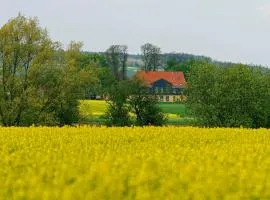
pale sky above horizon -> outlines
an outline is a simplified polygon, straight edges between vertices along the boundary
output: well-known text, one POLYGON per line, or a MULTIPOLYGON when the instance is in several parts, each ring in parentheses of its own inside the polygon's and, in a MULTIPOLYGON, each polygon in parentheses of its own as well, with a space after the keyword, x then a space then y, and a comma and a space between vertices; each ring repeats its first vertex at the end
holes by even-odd
POLYGON ((140 47, 143 43, 149 42, 159 46, 163 52, 176 52, 189 53, 208 56, 216 60, 225 61, 240 62, 250 64, 270 65, 270 0, 57 0, 10 0, 8 1, 0 0, 0 26, 2 26, 11 18, 17 16, 19 12, 29 17, 38 17, 41 26, 46 27, 51 38, 56 41, 60 41, 63 45, 67 45, 71 40, 80 41, 84 42, 84 50, 93 51, 104 51, 112 44, 127 44, 130 53, 140 53, 140 47))

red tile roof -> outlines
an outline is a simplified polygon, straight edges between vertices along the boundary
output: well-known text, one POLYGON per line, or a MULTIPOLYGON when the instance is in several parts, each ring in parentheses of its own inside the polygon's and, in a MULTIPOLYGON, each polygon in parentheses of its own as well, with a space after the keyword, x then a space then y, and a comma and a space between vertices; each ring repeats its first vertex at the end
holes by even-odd
POLYGON ((183 72, 173 72, 155 71, 148 72, 144 71, 139 71, 138 73, 137 71, 136 77, 143 79, 146 83, 147 85, 151 85, 155 82, 161 79, 163 79, 171 83, 174 87, 178 87, 182 86, 186 84, 186 81, 183 72))

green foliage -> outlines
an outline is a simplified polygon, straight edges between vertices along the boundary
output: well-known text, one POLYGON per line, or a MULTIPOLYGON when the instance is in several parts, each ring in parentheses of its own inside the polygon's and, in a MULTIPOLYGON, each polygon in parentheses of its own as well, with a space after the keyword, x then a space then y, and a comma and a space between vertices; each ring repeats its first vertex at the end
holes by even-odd
POLYGON ((129 126, 131 123, 130 117, 129 115, 130 107, 127 102, 127 101, 129 94, 128 81, 119 81, 121 82, 117 82, 113 85, 111 87, 108 92, 109 98, 108 104, 108 108, 106 112, 105 117, 107 119, 106 124, 108 126, 129 126))
MULTIPOLYGON (((195 56, 187 55, 187 58, 185 55, 187 54, 174 54, 170 55, 169 53, 170 56, 167 55, 168 56, 166 65, 165 70, 168 71, 181 71, 184 73, 186 81, 187 79, 188 81, 191 70, 191 67, 197 65, 202 65, 206 62, 211 62, 211 59, 206 57, 200 56, 195 56), (183 56, 180 56, 181 55, 183 56)), ((165 58, 167 56, 165 55, 164 55, 165 58)))
POLYGON ((113 76, 109 68, 107 67, 100 67, 102 68, 98 68, 97 73, 98 83, 97 81, 95 85, 94 94, 95 94, 103 96, 107 95, 107 94, 111 87, 113 85, 117 82, 116 78, 113 76))
POLYGON ((163 63, 166 64, 167 64, 167 66, 184 65, 193 61, 200 62, 206 61, 213 62, 213 60, 209 57, 195 55, 191 54, 181 53, 164 53, 162 56, 163 63))
POLYGON ((169 65, 172 63, 168 63, 168 66, 166 67, 166 71, 171 71, 175 72, 176 71, 180 71, 184 73, 185 78, 188 78, 189 73, 190 69, 190 64, 182 65, 183 64, 169 65))
POLYGON ((0 29, 0 69, 1 73, 0 92, 0 117, 1 121, 4 126, 12 126, 16 125, 23 126, 28 126, 33 124, 50 125, 57 125, 72 124, 78 120, 78 100, 82 95, 85 87, 93 82, 93 73, 90 67, 79 67, 80 50, 82 46, 82 43, 71 42, 67 51, 63 51, 58 43, 52 42, 47 34, 47 32, 40 27, 36 18, 28 18, 20 15, 12 19, 0 29))
POLYGON ((58 120, 60 125, 70 124, 78 122, 79 118, 79 104, 78 100, 83 98, 85 90, 95 83, 97 80, 96 74, 96 70, 91 63, 84 65, 80 65, 82 43, 78 42, 74 42, 72 41, 69 45, 68 49, 65 53, 65 61, 62 65, 61 70, 62 68, 62 73, 60 79, 61 80, 60 89, 58 96, 58 102, 57 106, 54 110, 56 111, 56 116, 58 120))
POLYGON ((86 79, 88 79, 88 81, 86 85, 84 85, 84 95, 81 99, 89 99, 94 98, 98 95, 103 96, 105 92, 105 88, 107 88, 111 85, 114 80, 114 78, 110 72, 107 61, 105 55, 98 53, 81 52, 82 43, 76 43, 75 41, 75 44, 70 43, 70 48, 74 49, 69 54, 73 55, 74 64, 79 70, 83 71, 81 75, 86 79))
POLYGON ((105 55, 104 55, 100 53, 81 52, 80 57, 78 60, 79 64, 79 66, 86 66, 90 64, 91 63, 96 63, 98 66, 103 67, 108 67, 108 65, 105 55))
POLYGON ((146 125, 153 125, 160 126, 166 123, 166 118, 158 104, 158 102, 155 96, 151 96, 147 94, 147 88, 141 81, 137 80, 124 80, 126 81, 121 81, 114 84, 111 88, 109 95, 109 105, 106 114, 107 121, 107 125, 112 126, 127 126, 131 125, 131 120, 129 112, 133 113, 136 117, 135 125, 143 126, 146 125))
POLYGON ((130 86, 127 86, 130 88, 131 94, 129 97, 128 101, 131 108, 131 110, 136 116, 136 125, 143 126, 148 125, 161 126, 165 124, 167 119, 166 118, 158 104, 157 98, 154 96, 148 94, 148 88, 139 80, 133 79, 135 80, 130 81, 130 86))
MULTIPOLYGON (((35 76, 36 71, 42 68, 47 68, 47 66, 51 64, 51 59, 54 49, 56 46, 49 38, 45 30, 41 29, 38 25, 38 22, 36 18, 32 18, 28 19, 21 15, 20 15, 13 19, 12 19, 0 29, 0 68, 1 72, 0 95, 0 112, 2 124, 6 126, 16 125, 20 125, 22 121, 22 118, 31 118, 27 115, 31 113, 37 115, 35 108, 40 106, 36 100, 35 97, 38 93, 35 83, 36 83, 35 79, 40 78, 35 76)), ((40 94, 36 98, 39 99, 40 94)))
POLYGON ((235 127, 239 127, 241 126, 254 128, 265 127, 269 127, 270 108, 268 103, 270 99, 270 88, 269 75, 263 73, 258 70, 242 65, 234 65, 230 67, 224 68, 205 62, 204 64, 198 65, 192 67, 189 79, 187 92, 188 107, 200 121, 202 125, 214 127, 214 126, 235 127))

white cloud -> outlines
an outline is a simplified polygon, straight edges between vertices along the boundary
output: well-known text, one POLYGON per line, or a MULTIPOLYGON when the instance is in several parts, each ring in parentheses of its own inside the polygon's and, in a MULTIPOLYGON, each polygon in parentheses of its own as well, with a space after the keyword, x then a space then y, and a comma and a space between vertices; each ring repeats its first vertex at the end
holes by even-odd
POLYGON ((268 3, 266 3, 258 7, 257 10, 265 17, 270 17, 270 2, 268 3))

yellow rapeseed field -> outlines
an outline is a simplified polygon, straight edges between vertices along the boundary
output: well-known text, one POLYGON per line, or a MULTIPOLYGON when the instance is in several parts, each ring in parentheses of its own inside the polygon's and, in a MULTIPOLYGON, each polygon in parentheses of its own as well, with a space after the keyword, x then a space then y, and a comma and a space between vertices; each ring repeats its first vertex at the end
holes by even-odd
POLYGON ((181 128, 171 127, 157 128, 153 127, 137 128, 75 127, 54 128, 44 127, 32 128, 0 128, 0 199, 70 199, 74 200, 83 199, 92 199, 96 200, 105 199, 175 199, 179 200, 192 199, 270 199, 270 131, 265 129, 256 130, 240 129, 209 129, 185 127, 181 128))

